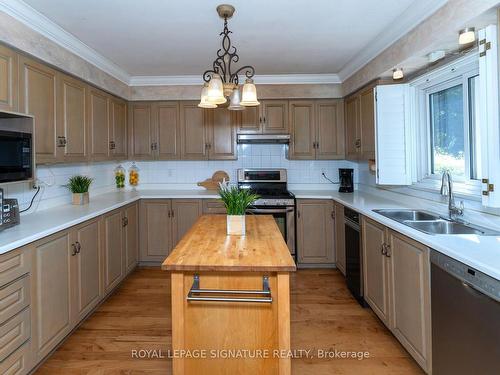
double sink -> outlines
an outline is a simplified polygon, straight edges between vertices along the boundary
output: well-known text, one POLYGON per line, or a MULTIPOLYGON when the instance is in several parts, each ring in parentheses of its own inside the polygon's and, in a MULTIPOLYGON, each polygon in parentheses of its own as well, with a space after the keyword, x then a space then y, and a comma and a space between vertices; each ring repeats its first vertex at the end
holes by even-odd
POLYGON ((496 236, 500 235, 500 232, 468 223, 449 220, 441 217, 437 214, 428 211, 409 209, 375 209, 374 212, 425 233, 430 234, 454 235, 463 234, 470 234, 488 236, 496 236))

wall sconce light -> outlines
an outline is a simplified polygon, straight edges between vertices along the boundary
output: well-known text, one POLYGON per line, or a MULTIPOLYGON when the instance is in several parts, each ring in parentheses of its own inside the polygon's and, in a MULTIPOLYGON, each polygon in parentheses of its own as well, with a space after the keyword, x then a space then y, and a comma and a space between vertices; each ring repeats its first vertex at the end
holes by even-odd
POLYGON ((474 27, 470 27, 459 31, 459 44, 462 45, 467 45, 473 43, 475 40, 475 29, 474 27))
POLYGON ((393 70, 393 80, 399 80, 404 78, 403 68, 398 68, 393 70))

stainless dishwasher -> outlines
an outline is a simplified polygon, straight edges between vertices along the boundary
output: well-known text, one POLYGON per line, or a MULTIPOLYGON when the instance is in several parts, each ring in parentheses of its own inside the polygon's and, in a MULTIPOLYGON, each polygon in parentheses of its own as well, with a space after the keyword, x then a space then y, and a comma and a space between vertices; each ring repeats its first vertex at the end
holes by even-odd
POLYGON ((431 298, 432 320, 432 361, 433 375, 460 375, 464 374, 487 375, 500 374, 500 281, 482 273, 464 264, 433 250, 431 254, 431 298))

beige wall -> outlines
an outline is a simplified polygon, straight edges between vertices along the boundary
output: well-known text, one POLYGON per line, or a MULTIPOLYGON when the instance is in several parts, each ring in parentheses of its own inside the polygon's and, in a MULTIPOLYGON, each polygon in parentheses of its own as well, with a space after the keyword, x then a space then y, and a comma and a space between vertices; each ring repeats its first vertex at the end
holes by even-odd
POLYGON ((56 67, 123 98, 128 98, 129 94, 129 87, 124 83, 104 72, 90 63, 26 26, 4 12, 0 12, 0 40, 5 43, 21 51, 23 51, 44 61, 56 67))
MULTIPOLYGON (((338 98, 342 97, 342 84, 336 84, 277 84, 259 85, 257 81, 258 97, 262 99, 297 98, 338 98)), ((169 86, 134 86, 130 88, 130 100, 200 100, 201 84, 199 85, 169 86)))
POLYGON ((449 0, 446 4, 435 13, 411 31, 385 50, 352 76, 343 82, 343 93, 349 94, 372 80, 381 76, 387 71, 399 65, 403 62, 416 56, 421 57, 436 49, 441 45, 442 41, 451 38, 457 38, 458 31, 465 26, 469 26, 468 23, 475 18, 490 9, 500 4, 499 0, 449 0))

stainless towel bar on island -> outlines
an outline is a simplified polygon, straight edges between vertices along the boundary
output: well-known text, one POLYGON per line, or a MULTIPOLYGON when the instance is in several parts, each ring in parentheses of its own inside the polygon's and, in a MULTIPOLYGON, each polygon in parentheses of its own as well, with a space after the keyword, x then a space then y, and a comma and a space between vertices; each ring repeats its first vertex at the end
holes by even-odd
POLYGON ((198 301, 207 302, 233 302, 240 303, 238 302, 247 303, 272 303, 271 291, 269 285, 269 278, 266 276, 263 277, 263 290, 240 290, 206 289, 200 289, 200 280, 199 275, 194 275, 193 283, 187 297, 188 302, 198 301), (241 295, 264 296, 260 298, 216 296, 213 295, 241 295), (209 296, 202 296, 204 295, 211 295, 209 296))

